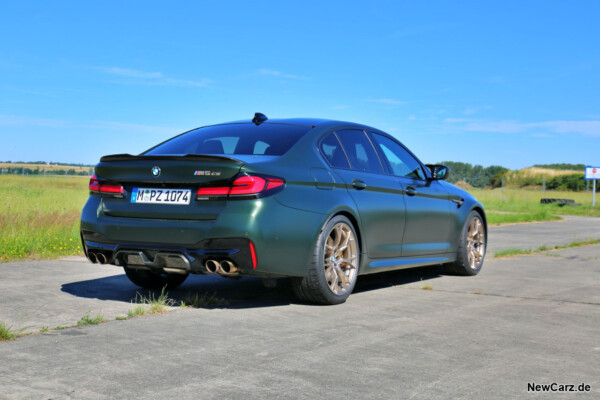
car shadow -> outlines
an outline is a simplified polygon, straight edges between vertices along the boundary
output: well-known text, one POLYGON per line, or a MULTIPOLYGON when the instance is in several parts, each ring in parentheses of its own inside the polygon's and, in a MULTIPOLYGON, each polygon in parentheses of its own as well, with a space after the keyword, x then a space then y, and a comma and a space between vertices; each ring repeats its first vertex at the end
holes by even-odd
MULTIPOLYGON (((168 297, 173 300, 173 305, 178 305, 184 302, 189 305, 204 308, 221 308, 238 309, 270 307, 301 303, 293 296, 290 279, 279 279, 275 288, 266 288, 260 279, 251 277, 246 277, 238 279, 229 279, 214 275, 190 275, 184 283, 176 289, 168 290, 168 297)), ((62 284, 61 290, 76 297, 134 303, 141 297, 150 298, 156 298, 160 297, 160 291, 149 291, 133 285, 126 276, 122 274, 108 277, 62 284)), ((400 286, 416 282, 438 278, 443 275, 443 269, 439 267, 422 267, 360 276, 353 293, 362 293, 394 286, 400 286)))

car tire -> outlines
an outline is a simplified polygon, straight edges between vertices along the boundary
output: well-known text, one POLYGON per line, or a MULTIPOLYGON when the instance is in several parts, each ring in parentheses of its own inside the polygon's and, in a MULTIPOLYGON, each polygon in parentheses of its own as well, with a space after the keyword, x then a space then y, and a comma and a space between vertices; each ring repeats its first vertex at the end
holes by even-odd
POLYGON ((469 276, 477 275, 481 269, 484 261, 487 244, 487 235, 481 214, 474 210, 469 213, 462 230, 459 245, 457 251, 457 259, 452 263, 446 264, 446 272, 456 275, 469 276))
POLYGON ((345 216, 337 215, 330 219, 323 227, 314 245, 312 260, 306 277, 292 279, 292 288, 297 298, 302 301, 319 304, 333 305, 345 302, 353 290, 356 283, 360 261, 360 248, 355 230, 352 224, 345 216))
POLYGON ((125 273, 132 283, 143 288, 153 290, 159 290, 164 288, 169 289, 174 289, 181 285, 187 278, 188 274, 170 274, 166 273, 160 274, 146 270, 124 267, 125 273))

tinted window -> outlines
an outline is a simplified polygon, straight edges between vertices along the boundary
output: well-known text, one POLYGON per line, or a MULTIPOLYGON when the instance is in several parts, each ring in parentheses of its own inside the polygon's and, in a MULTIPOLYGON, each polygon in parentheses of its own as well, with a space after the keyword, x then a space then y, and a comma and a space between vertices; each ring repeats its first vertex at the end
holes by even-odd
POLYGON ((311 129, 311 127, 294 125, 276 124, 265 123, 258 126, 249 123, 247 124, 229 124, 205 127, 197 129, 176 137, 157 146, 143 153, 147 155, 168 155, 203 154, 224 154, 253 155, 258 154, 281 155, 288 151, 298 140, 302 136, 311 129))
POLYGON ((418 179, 425 179, 423 171, 419 162, 399 144, 392 140, 384 136, 377 134, 372 134, 373 138, 379 146, 390 166, 394 175, 408 177, 418 179))
POLYGON ((362 130, 344 130, 336 132, 349 159, 352 169, 360 171, 379 173, 383 173, 382 167, 375 151, 370 141, 366 135, 362 130))
POLYGON ((331 166, 339 168, 344 168, 348 169, 350 166, 342 148, 335 134, 331 133, 322 141, 320 146, 322 154, 325 156, 331 165, 331 166))

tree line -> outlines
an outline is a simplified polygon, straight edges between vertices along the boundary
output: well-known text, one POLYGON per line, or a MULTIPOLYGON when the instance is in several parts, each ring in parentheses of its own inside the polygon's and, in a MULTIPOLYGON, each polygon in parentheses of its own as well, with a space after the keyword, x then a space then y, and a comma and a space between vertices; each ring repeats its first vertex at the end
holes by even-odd
POLYGON ((490 187, 495 188, 500 187, 504 184, 508 186, 527 187, 537 186, 542 187, 544 186, 549 190, 582 191, 587 189, 587 187, 583 172, 585 168, 585 164, 569 164, 565 163, 557 164, 544 164, 534 165, 534 167, 557 170, 563 170, 582 171, 579 173, 555 176, 547 176, 543 174, 528 174, 518 170, 510 170, 504 167, 495 165, 484 168, 483 166, 460 162, 445 161, 440 164, 450 166, 451 172, 447 180, 451 183, 463 181, 476 188, 490 187))
POLYGON ((474 187, 481 188, 488 186, 493 186, 497 179, 501 179, 501 174, 509 170, 505 167, 494 165, 485 168, 480 165, 473 165, 469 163, 446 161, 440 163, 449 167, 450 167, 451 171, 447 180, 452 183, 463 181, 474 187))

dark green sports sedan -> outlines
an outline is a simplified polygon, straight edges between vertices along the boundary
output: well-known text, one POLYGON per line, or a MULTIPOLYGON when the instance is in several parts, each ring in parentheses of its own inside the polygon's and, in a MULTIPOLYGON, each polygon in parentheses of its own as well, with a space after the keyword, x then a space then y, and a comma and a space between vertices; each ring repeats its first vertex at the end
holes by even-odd
POLYGON ((359 275, 412 267, 444 264, 449 272, 461 275, 475 275, 481 270, 486 250, 487 226, 483 206, 470 194, 444 181, 450 169, 441 165, 425 165, 395 138, 377 129, 354 123, 315 119, 289 119, 271 120, 258 112, 252 120, 206 126, 186 132, 137 155, 121 154, 102 157, 89 184, 90 196, 82 212, 81 235, 85 254, 91 262, 122 266, 132 283, 145 288, 178 287, 189 274, 217 274, 225 277, 256 276, 271 284, 274 278, 290 277, 295 294, 303 301, 326 304, 343 303, 353 290, 359 275))

